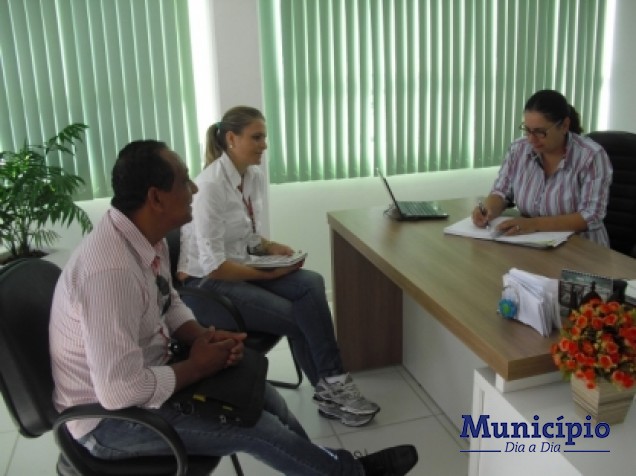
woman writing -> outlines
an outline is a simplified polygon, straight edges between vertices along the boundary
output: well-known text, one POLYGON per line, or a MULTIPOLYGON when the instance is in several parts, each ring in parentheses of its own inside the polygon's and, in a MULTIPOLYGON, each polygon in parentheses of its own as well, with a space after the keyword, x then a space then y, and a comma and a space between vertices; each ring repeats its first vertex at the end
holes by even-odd
POLYGON ((606 211, 609 189, 612 179, 612 168, 605 150, 591 139, 581 136, 582 130, 578 113, 559 92, 551 90, 540 90, 529 98, 524 109, 524 121, 520 128, 526 136, 513 142, 509 148, 491 192, 484 202, 473 210, 472 219, 477 226, 484 227, 492 220, 500 215, 509 206, 516 205, 521 216, 504 221, 497 226, 497 231, 511 236, 541 231, 572 231, 605 246, 609 246, 609 240, 603 221, 606 211))
MULTIPOLYGON (((339 419, 345 425, 358 426, 368 423, 380 409, 377 405, 362 397, 350 375, 344 371, 335 337, 330 310, 325 296, 324 281, 320 274, 301 268, 302 264, 265 270, 247 266, 249 254, 292 255, 293 251, 289 246, 266 239, 262 234, 261 220, 265 185, 259 166, 267 146, 265 121, 261 112, 254 108, 241 106, 228 110, 221 121, 211 126, 207 133, 206 166, 195 181, 200 190, 193 200, 193 221, 182 228, 182 247, 178 266, 179 276, 187 286, 209 287, 230 298, 242 313, 248 329, 288 336, 292 343, 292 350, 315 390, 314 397, 322 416, 339 419)), ((212 313, 198 312, 197 319, 205 325, 220 325, 212 313)))

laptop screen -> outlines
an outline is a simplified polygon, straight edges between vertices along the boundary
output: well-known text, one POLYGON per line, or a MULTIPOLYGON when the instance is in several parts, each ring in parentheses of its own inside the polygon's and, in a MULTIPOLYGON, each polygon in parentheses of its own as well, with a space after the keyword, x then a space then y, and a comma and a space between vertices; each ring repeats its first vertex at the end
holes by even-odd
POLYGON ((380 170, 377 167, 376 171, 379 176, 383 182, 395 206, 399 211, 399 205, 398 207, 397 201, 387 180, 380 170))

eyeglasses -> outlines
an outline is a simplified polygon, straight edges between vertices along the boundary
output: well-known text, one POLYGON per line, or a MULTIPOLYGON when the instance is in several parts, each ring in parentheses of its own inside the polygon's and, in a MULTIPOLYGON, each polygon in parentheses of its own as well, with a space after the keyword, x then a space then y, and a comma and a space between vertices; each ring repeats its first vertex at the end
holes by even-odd
POLYGON ((162 316, 166 313, 169 308, 171 304, 170 286, 166 278, 161 275, 156 275, 156 284, 160 293, 158 300, 159 308, 163 309, 162 310, 162 316))
POLYGON ((525 124, 520 124, 519 129, 527 136, 532 135, 538 138, 545 138, 549 130, 561 124, 562 119, 546 129, 541 128, 531 129, 526 127, 525 124))

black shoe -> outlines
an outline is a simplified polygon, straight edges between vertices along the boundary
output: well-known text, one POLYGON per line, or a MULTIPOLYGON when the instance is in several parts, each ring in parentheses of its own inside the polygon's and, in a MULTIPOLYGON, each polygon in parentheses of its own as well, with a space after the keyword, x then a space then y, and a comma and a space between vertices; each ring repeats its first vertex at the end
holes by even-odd
POLYGON ((359 457, 358 460, 362 465, 365 471, 365 476, 404 476, 415 466, 418 461, 418 456, 416 448, 412 445, 402 445, 391 447, 374 453, 359 457))

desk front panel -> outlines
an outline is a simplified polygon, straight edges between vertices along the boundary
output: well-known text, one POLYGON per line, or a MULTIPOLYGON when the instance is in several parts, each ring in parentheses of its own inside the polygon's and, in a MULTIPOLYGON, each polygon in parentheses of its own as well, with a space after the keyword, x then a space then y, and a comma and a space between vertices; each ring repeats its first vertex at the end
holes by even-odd
POLYGON ((444 227, 466 217, 474 207, 475 200, 459 199, 441 202, 450 215, 448 220, 409 222, 396 222, 385 216, 382 208, 329 212, 328 219, 332 232, 335 314, 338 336, 345 363, 351 370, 396 364, 396 351, 401 351, 401 291, 406 292, 504 378, 512 380, 556 370, 549 354, 550 344, 558 339, 558 330, 548 338, 544 338, 534 330, 517 322, 502 319, 495 312, 502 288, 502 276, 512 267, 558 279, 562 268, 566 268, 615 277, 636 277, 636 260, 575 236, 556 249, 536 249, 489 241, 446 235, 442 232, 444 227), (387 300, 382 307, 374 305, 371 297, 387 300), (392 345, 386 341, 389 337, 400 342, 392 345), (363 280, 354 285, 353 279, 363 280), (352 286, 359 290, 350 293, 352 286))

